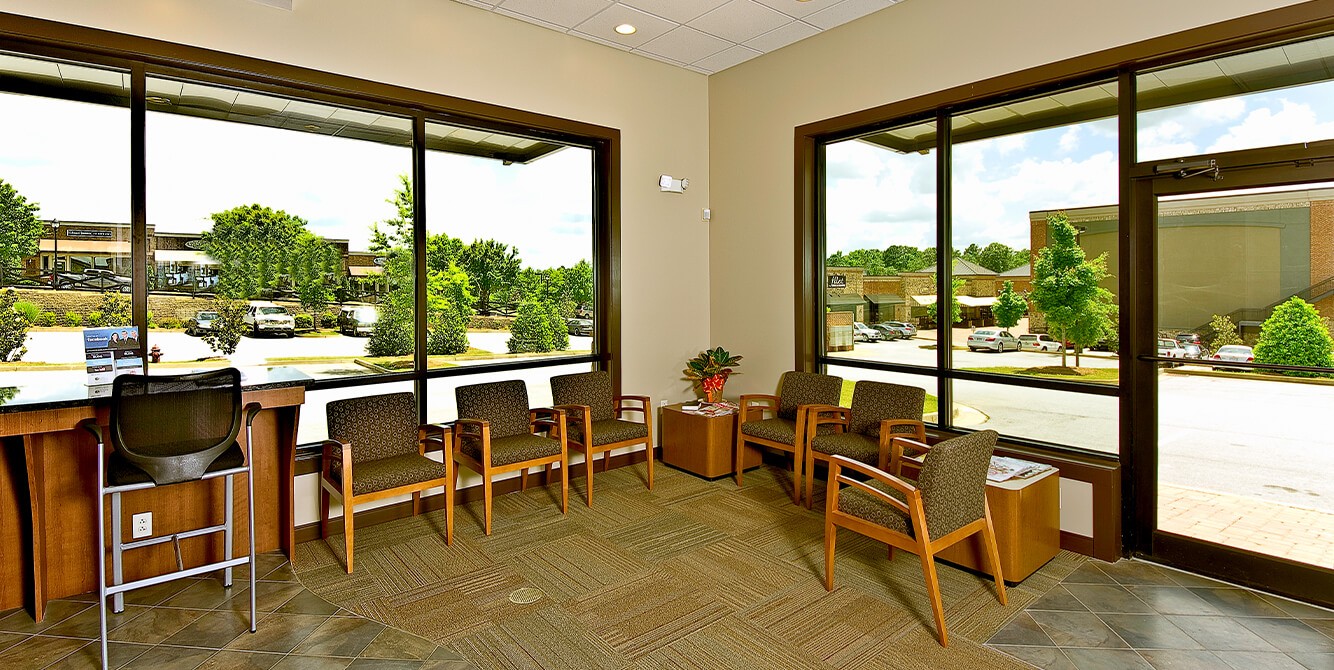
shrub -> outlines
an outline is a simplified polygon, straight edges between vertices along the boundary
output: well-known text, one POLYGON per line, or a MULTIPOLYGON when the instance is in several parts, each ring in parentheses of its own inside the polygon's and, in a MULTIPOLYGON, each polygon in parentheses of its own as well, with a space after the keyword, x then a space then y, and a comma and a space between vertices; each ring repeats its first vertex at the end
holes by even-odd
POLYGON ((97 328, 106 326, 106 320, 102 312, 97 310, 89 312, 85 320, 88 327, 97 328))
POLYGON ((431 355, 451 355, 465 353, 468 348, 468 342, 465 322, 455 309, 447 308, 433 313, 429 325, 429 332, 427 342, 427 353, 431 355))
POLYGON ((413 342, 412 321, 410 316, 387 304, 382 307, 366 346, 367 355, 377 357, 410 355, 413 351, 413 342))
POLYGON ((1243 341, 1239 334, 1237 325, 1227 316, 1213 315, 1209 327, 1212 335, 1207 343, 1212 350, 1216 351, 1223 346, 1230 345, 1242 345, 1243 341))
POLYGON ((82 315, 76 312, 71 311, 67 311, 64 316, 64 322, 67 327, 82 327, 84 319, 82 315))
MULTIPOLYGON (((1259 339, 1254 349, 1255 363, 1319 367, 1334 367, 1334 341, 1315 307, 1298 297, 1294 297, 1274 308, 1272 315, 1262 324, 1259 339)), ((1286 372, 1292 376, 1319 376, 1314 373, 1286 372)))
POLYGON ((546 305, 547 316, 552 332, 552 342, 553 350, 558 351, 563 351, 569 349, 569 340, 568 327, 565 319, 554 305, 546 305))
POLYGON ((27 352, 25 344, 29 321, 16 309, 17 293, 11 289, 0 290, 0 362, 19 361, 27 352))
POLYGON ((40 308, 34 303, 27 301, 18 301, 13 304, 12 308, 17 312, 26 320, 28 324, 35 324, 40 315, 40 308))
POLYGON ((334 313, 325 312, 320 315, 319 320, 320 328, 333 328, 337 327, 337 317, 334 313))
POLYGON ((297 330, 311 330, 314 326, 314 318, 309 314, 301 313, 294 316, 294 325, 297 330))
POLYGON ((34 324, 39 327, 53 327, 57 325, 57 316, 54 312, 46 311, 39 314, 34 324))
POLYGON ((159 327, 166 329, 179 329, 183 327, 183 323, 180 319, 172 317, 167 317, 162 319, 158 323, 159 327))
POLYGON ((151 310, 147 311, 148 327, 150 329, 155 329, 159 327, 159 325, 155 319, 153 312, 151 310))
POLYGON ((507 348, 510 353, 536 353, 553 351, 555 345, 549 311, 545 306, 529 301, 520 305, 511 327, 511 335, 507 342, 507 348))
POLYGON ((117 292, 108 292, 102 294, 98 312, 103 315, 103 326, 111 327, 131 326, 131 306, 129 298, 125 295, 117 292))
POLYGON ((218 298, 211 304, 210 309, 218 314, 217 318, 212 322, 212 327, 202 335, 202 340, 210 345, 211 349, 224 355, 231 355, 235 352, 242 338, 245 328, 243 318, 247 309, 247 304, 243 301, 224 298, 218 298))

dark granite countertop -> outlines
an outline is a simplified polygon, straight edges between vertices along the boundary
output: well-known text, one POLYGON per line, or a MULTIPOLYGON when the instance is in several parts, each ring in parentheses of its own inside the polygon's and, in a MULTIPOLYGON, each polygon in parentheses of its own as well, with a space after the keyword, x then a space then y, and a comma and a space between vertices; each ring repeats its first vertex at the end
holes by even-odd
MULTIPOLYGON (((21 383, 0 386, 0 413, 7 413, 90 406, 111 398, 111 384, 92 386, 86 385, 87 375, 83 372, 64 371, 60 372, 34 372, 12 375, 11 379, 17 378, 21 383)), ((304 386, 313 381, 312 377, 293 367, 280 366, 276 367, 241 367, 243 391, 254 391, 295 386, 304 386)), ((189 372, 183 368, 180 373, 189 372)))

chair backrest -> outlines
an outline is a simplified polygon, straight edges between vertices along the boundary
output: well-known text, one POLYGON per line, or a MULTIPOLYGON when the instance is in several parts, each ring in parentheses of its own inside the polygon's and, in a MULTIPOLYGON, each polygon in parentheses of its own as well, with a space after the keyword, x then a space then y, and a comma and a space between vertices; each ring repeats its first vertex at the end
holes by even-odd
POLYGON ((408 392, 350 398, 329 402, 326 407, 328 438, 351 445, 353 463, 418 453, 418 418, 414 393, 408 392))
POLYGON ((777 417, 789 420, 795 420, 798 407, 804 405, 815 404, 838 405, 842 389, 842 381, 840 377, 816 373, 789 371, 782 376, 777 417))
POLYGON ((866 380, 856 382, 851 405, 849 432, 860 433, 879 438, 881 422, 886 419, 909 419, 921 421, 923 416, 925 392, 922 388, 866 380))
POLYGON ((554 405, 585 405, 589 407, 591 419, 597 421, 615 418, 612 382, 610 373, 606 371, 592 371, 590 372, 553 376, 550 381, 554 405))
POLYGON ((932 538, 939 538, 967 524, 984 517, 986 476, 998 436, 997 431, 985 430, 957 437, 934 445, 924 458, 918 481, 928 528, 932 538))
POLYGON ((521 379, 456 387, 456 403, 459 418, 479 419, 489 421, 492 438, 531 434, 528 416, 529 407, 525 384, 521 379))
POLYGON ((200 479, 214 460, 235 443, 241 427, 241 409, 240 373, 235 367, 209 372, 178 375, 121 375, 114 380, 110 419, 111 444, 122 457, 142 470, 157 484, 162 485, 200 479))

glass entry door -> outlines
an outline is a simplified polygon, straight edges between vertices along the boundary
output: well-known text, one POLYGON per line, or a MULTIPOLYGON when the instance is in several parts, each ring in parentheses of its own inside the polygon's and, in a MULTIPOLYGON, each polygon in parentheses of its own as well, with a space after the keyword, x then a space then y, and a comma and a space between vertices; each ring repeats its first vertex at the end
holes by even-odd
POLYGON ((1280 183, 1293 166, 1252 169, 1241 179, 1198 179, 1189 174, 1162 175, 1137 191, 1139 211, 1151 215, 1155 251, 1151 301, 1156 311, 1154 341, 1141 345, 1140 370, 1151 376, 1157 408, 1152 450, 1138 449, 1136 503, 1152 505, 1152 514, 1139 514, 1149 528, 1137 549, 1151 557, 1208 574, 1329 603, 1334 586, 1334 406, 1334 186, 1334 182, 1280 183))

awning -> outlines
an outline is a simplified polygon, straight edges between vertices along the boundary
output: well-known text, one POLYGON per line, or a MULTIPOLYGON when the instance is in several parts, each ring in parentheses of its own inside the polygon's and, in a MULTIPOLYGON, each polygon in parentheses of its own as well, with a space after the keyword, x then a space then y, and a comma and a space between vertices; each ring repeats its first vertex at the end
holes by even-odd
POLYGON ((348 268, 349 275, 354 277, 377 276, 383 274, 383 268, 379 266, 352 266, 348 268))
POLYGON ((879 306, 884 306, 905 304, 905 300, 902 296, 895 294, 866 294, 865 299, 879 306))
POLYGON ((201 265, 217 265, 217 262, 204 252, 195 250, 156 250, 153 255, 154 261, 158 263, 171 263, 201 265))
POLYGON ((996 297, 978 297, 972 296, 960 295, 955 297, 962 306, 975 307, 991 306, 996 302, 996 297))
MULTIPOLYGON (((61 239, 59 246, 58 253, 79 254, 120 254, 128 256, 131 252, 131 245, 129 241, 107 241, 69 240, 61 239)), ((57 251, 54 240, 44 239, 39 242, 40 250, 46 252, 57 251)))
POLYGON ((918 306, 928 306, 936 303, 936 295, 912 295, 914 296, 909 296, 918 306))
POLYGON ((825 303, 827 307, 845 307, 865 304, 865 299, 858 295, 833 295, 827 294, 825 303))

